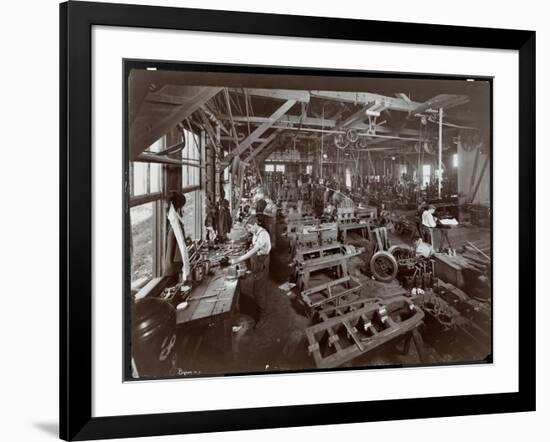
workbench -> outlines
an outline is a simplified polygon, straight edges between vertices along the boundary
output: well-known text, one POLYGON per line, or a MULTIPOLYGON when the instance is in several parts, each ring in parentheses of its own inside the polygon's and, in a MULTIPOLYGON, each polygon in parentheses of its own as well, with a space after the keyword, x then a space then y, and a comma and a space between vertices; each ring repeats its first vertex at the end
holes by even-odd
POLYGON ((436 253, 434 254, 436 274, 438 278, 459 288, 463 289, 465 284, 463 271, 469 267, 467 260, 460 255, 450 256, 444 253, 436 253))
POLYGON ((233 356, 232 328, 234 315, 238 311, 240 290, 238 279, 232 280, 226 280, 226 271, 216 266, 212 271, 212 275, 207 275, 201 283, 193 288, 190 294, 186 300, 188 304, 187 308, 177 311, 176 322, 179 328, 192 328, 217 324, 223 331, 224 346, 223 346, 226 359, 233 356))

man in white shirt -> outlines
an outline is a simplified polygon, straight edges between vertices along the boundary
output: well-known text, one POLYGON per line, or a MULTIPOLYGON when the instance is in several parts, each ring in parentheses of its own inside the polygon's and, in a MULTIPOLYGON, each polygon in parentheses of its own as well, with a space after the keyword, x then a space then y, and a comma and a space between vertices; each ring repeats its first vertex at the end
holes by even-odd
POLYGON ((426 208, 422 214, 422 232, 424 239, 424 241, 429 243, 433 245, 433 230, 436 226, 436 222, 437 218, 433 216, 435 208, 432 204, 426 208))
POLYGON ((258 219, 255 215, 251 216, 246 225, 247 231, 253 234, 252 245, 249 251, 240 257, 232 259, 229 263, 233 265, 250 259, 250 269, 252 273, 253 283, 253 293, 258 309, 258 316, 255 328, 259 328, 263 326, 267 319, 268 310, 266 283, 267 283, 269 272, 269 254, 271 250, 271 242, 269 232, 258 224, 258 219))

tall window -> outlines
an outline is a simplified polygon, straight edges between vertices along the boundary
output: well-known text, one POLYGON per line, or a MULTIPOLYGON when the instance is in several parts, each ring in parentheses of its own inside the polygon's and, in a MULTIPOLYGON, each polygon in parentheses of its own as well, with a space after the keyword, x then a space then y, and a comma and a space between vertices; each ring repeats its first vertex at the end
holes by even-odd
POLYGON ((200 139, 199 135, 184 129, 185 146, 182 152, 182 160, 184 163, 182 166, 182 187, 185 188, 195 186, 200 186, 200 162, 200 139))
POLYGON ((313 165, 309 164, 307 165, 306 166, 306 174, 311 175, 313 170, 313 165))
MULTIPOLYGON (((140 196, 148 194, 156 193, 161 191, 162 175, 162 165, 154 163, 134 162, 130 162, 131 176, 131 196, 140 196)), ((164 147, 164 136, 150 146, 146 151, 155 153, 161 151, 164 147)))
POLYGON ((453 167, 457 168, 458 166, 458 153, 454 153, 456 154, 453 154, 452 161, 453 167))
POLYGON ((131 165, 131 188, 132 192, 130 196, 134 197, 157 193, 161 191, 162 175, 162 165, 153 163, 133 162, 131 165))
POLYGON ((185 235, 193 240, 197 240, 201 239, 203 233, 202 212, 202 193, 199 189, 185 193, 186 203, 183 209, 183 217, 185 231, 185 235))
POLYGON ((150 202, 130 208, 131 228, 131 285, 138 284, 140 285, 153 277, 153 248, 154 226, 154 202, 150 202))
MULTIPOLYGON (((162 233, 157 230, 160 228, 157 219, 162 209, 161 199, 163 166, 156 163, 130 162, 129 167, 130 176, 129 180, 130 198, 130 220, 131 274, 131 285, 139 287, 152 278, 158 276, 156 267, 159 262, 158 256, 161 252, 161 243, 158 239, 162 233)), ((159 152, 165 148, 165 138, 161 137, 145 151, 155 153, 159 152)))
POLYGON ((182 188, 185 192, 186 204, 183 209, 183 217, 185 225, 185 234, 192 239, 199 239, 202 237, 203 229, 202 215, 203 207, 202 208, 203 192, 200 188, 201 184, 201 176, 200 172, 201 158, 201 148, 200 135, 184 129, 185 148, 182 151, 182 160, 184 163, 182 166, 182 188))

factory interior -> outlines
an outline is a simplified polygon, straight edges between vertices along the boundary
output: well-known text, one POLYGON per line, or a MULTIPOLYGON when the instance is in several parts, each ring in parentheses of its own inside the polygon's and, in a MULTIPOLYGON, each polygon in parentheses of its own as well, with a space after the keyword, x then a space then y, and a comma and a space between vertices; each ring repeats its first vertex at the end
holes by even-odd
POLYGON ((127 380, 391 367, 492 362, 491 137, 491 80, 485 79, 450 78, 288 71, 173 70, 133 68, 127 77, 126 202, 126 375, 127 380))

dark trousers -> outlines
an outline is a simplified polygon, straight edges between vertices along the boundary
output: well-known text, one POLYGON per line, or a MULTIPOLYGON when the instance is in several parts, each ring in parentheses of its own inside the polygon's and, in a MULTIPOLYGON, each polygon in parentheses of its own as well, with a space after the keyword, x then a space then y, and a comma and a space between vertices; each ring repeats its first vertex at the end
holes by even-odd
POLYGON ((269 272, 269 255, 265 255, 261 256, 254 256, 251 260, 251 268, 253 280, 253 295, 257 305, 259 318, 263 317, 268 313, 267 292, 267 284, 269 272))
POLYGON ((434 245, 433 236, 433 228, 428 227, 424 225, 421 226, 422 230, 423 241, 429 244, 434 245))

